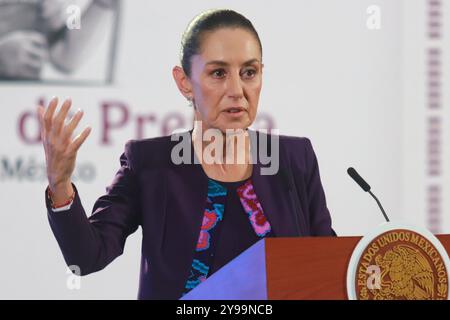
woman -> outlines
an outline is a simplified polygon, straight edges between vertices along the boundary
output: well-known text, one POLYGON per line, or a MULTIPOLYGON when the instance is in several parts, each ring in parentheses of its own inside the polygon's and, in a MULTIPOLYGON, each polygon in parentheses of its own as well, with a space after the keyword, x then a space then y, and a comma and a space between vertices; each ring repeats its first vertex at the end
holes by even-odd
POLYGON ((195 128, 186 133, 189 138, 189 149, 182 155, 197 161, 180 163, 173 159, 178 142, 168 136, 128 142, 121 157, 121 167, 106 194, 96 201, 92 215, 87 219, 75 187, 70 178, 74 168, 76 153, 89 134, 90 128, 86 129, 72 141, 71 136, 83 114, 78 111, 68 123, 63 124, 72 102, 66 100, 58 113, 54 116, 58 101, 52 99, 47 110, 40 109, 49 183, 46 194, 49 222, 68 265, 78 265, 83 275, 100 270, 122 253, 126 238, 141 225, 143 234, 140 285, 138 297, 142 299, 178 299, 246 249, 264 237, 317 236, 334 236, 314 152, 309 139, 284 136, 271 140, 270 149, 279 159, 279 170, 274 174, 262 174, 263 164, 253 151, 265 137, 247 129, 255 119, 262 82, 262 47, 257 33, 249 20, 232 10, 212 10, 201 14, 192 21, 183 35, 180 65, 173 68, 173 75, 181 94, 189 100, 194 109, 195 128), (211 145, 204 141, 203 132, 221 132, 224 144, 209 155, 224 160, 234 145, 244 154, 239 162, 233 153, 230 158, 235 161, 206 161, 205 155, 211 145))

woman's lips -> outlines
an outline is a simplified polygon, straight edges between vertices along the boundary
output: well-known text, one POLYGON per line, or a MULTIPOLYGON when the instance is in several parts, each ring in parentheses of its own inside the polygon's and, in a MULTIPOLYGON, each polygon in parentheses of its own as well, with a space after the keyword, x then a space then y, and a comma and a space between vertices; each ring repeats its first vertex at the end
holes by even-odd
POLYGON ((225 113, 230 116, 234 117, 238 117, 244 114, 245 110, 244 108, 240 107, 232 107, 224 110, 225 113))

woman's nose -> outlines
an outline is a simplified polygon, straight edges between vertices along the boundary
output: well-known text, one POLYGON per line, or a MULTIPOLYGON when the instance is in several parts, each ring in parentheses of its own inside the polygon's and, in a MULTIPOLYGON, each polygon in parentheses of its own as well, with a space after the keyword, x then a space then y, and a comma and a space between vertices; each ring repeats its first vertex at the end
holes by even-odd
POLYGON ((228 89, 227 87, 229 97, 237 99, 243 97, 243 86, 242 81, 239 74, 237 75, 231 75, 228 79, 228 89))

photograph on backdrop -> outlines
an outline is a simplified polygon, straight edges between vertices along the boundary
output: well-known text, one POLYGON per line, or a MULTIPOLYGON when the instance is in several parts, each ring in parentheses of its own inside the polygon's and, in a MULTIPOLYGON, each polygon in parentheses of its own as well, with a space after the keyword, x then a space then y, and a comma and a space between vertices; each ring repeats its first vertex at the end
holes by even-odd
POLYGON ((66 84, 74 83, 83 84, 99 84, 113 82, 113 62, 115 55, 115 45, 117 41, 117 34, 119 11, 119 0, 1 0, 0 5, 0 81, 33 81, 66 84))

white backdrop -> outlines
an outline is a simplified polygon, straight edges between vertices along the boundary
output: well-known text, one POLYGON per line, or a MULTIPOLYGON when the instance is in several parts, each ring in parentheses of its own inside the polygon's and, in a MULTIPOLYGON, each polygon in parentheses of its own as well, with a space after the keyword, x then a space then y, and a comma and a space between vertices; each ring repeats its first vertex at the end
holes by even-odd
MULTIPOLYGON (((442 48, 442 70, 445 70, 444 39, 449 37, 443 29, 441 39, 431 41, 427 35, 428 22, 426 14, 429 1, 373 0, 267 1, 152 1, 122 1, 118 48, 114 84, 102 86, 61 86, 26 83, 0 83, 0 104, 2 112, 0 119, 0 198, 0 299, 50 299, 137 298, 141 233, 140 229, 127 240, 124 254, 102 271, 82 278, 80 290, 69 290, 66 284, 68 276, 62 255, 48 225, 44 201, 46 182, 43 151, 39 142, 35 106, 41 98, 47 101, 53 96, 72 97, 75 107, 86 111, 81 126, 92 125, 93 131, 79 153, 76 174, 76 181, 84 207, 90 213, 95 200, 104 192, 119 166, 119 157, 127 139, 162 135, 178 124, 187 127, 191 124, 192 111, 178 92, 171 75, 171 68, 177 63, 181 35, 190 19, 203 10, 218 7, 232 8, 244 14, 253 22, 261 37, 264 53, 264 82, 259 112, 261 116, 255 127, 263 126, 265 119, 271 119, 282 134, 310 137, 317 154, 334 228, 339 235, 362 235, 383 221, 375 202, 347 176, 346 169, 352 165, 365 177, 393 220, 403 219, 445 233, 450 233, 450 220, 444 214, 450 207, 443 197, 449 184, 448 175, 444 170, 436 177, 427 176, 428 136, 426 121, 430 115, 425 99, 427 87, 425 50, 431 45, 442 48), (434 206, 439 205, 439 219, 430 224, 429 185, 438 186, 441 196, 434 206), (367 7, 377 5, 381 11, 381 28, 373 31, 367 27, 367 7), (128 119, 119 127, 105 131, 105 122, 118 123, 126 114, 128 119), (138 135, 140 119, 147 119, 138 135)), ((443 169, 448 162, 448 150, 443 143, 450 114, 443 107, 449 100, 448 92, 442 91, 442 109, 436 111, 442 122, 440 159, 443 169)), ((448 73, 443 72, 441 81, 443 89, 448 73)), ((438 7, 443 16, 450 8, 438 7)))

